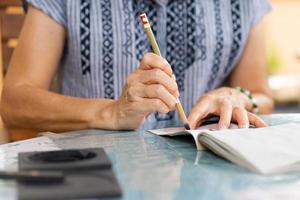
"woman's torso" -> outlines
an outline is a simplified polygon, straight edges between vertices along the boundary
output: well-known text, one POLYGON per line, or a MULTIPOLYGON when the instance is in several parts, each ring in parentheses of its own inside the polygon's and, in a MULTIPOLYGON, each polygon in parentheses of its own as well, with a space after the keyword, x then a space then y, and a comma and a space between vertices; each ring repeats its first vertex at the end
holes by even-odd
MULTIPOLYGON (((68 95, 89 98, 108 98, 115 99, 119 97, 127 76, 137 68, 142 57, 147 52, 152 52, 144 30, 139 18, 139 14, 146 13, 151 23, 162 54, 170 63, 176 76, 180 92, 180 99, 186 111, 190 111, 193 105, 202 94, 209 90, 222 85, 240 58, 247 41, 248 34, 255 20, 255 0, 160 0, 65 0, 64 4, 65 14, 65 26, 68 34, 61 73, 62 79, 62 93, 68 95)), ((155 113, 149 117, 147 121, 158 122, 165 125, 178 120, 178 116, 174 111, 164 115, 155 113)))

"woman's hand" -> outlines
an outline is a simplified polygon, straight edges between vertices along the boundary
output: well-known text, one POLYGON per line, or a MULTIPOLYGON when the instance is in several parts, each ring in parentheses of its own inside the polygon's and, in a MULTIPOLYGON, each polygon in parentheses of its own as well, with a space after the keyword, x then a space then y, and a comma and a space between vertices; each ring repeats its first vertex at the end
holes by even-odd
POLYGON ((231 88, 223 87, 218 89, 211 91, 201 97, 193 108, 188 118, 190 125, 194 128, 198 127, 203 121, 207 117, 211 115, 216 115, 220 116, 219 125, 219 129, 225 129, 229 127, 231 121, 237 122, 239 128, 245 128, 249 127, 249 124, 255 125, 257 127, 265 127, 266 123, 260 118, 254 114, 247 111, 251 109, 252 105, 248 97, 235 89, 231 88))
POLYGON ((161 57, 151 53, 149 53, 144 55, 139 67, 136 71, 128 76, 125 86, 120 97, 113 105, 113 110, 112 110, 114 117, 114 129, 137 129, 144 121, 146 116, 153 112, 166 113, 175 109, 175 105, 179 94, 177 85, 175 80, 171 78, 172 70, 167 61, 161 57))

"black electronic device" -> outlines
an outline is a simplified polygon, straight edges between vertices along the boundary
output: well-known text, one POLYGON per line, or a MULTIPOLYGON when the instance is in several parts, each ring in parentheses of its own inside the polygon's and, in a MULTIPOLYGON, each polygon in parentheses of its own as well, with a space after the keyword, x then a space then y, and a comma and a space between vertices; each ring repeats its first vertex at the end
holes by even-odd
POLYGON ((89 149, 77 149, 42 152, 28 152, 19 154, 19 167, 20 171, 37 170, 44 173, 51 172, 62 172, 65 178, 61 183, 51 184, 45 182, 42 184, 38 184, 31 182, 18 182, 18 194, 20 200, 42 200, 79 199, 109 197, 117 197, 121 195, 121 189, 112 169, 112 165, 103 148, 91 148, 89 149))

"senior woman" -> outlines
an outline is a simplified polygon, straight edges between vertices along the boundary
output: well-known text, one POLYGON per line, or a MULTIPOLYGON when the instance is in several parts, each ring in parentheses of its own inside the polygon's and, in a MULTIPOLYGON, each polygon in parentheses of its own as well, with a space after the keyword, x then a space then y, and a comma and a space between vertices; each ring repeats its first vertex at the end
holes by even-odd
POLYGON ((260 113, 268 113, 272 111, 273 103, 268 86, 262 17, 271 10, 267 0, 106 0, 27 0, 29 7, 22 32, 7 73, 1 104, 1 113, 7 127, 30 129, 41 131, 62 131, 91 128, 110 129, 118 130, 123 129, 149 128, 153 125, 168 126, 179 121, 178 115, 174 110, 176 101, 174 97, 179 97, 188 115, 189 122, 193 128, 198 127, 206 116, 220 115, 219 128, 227 128, 231 121, 236 121, 240 127, 248 127, 250 123, 260 127, 266 125, 259 117, 251 112, 254 106, 252 100, 234 87, 242 87, 252 92, 260 113), (139 19, 139 14, 147 13, 164 58, 152 54, 148 40, 139 19), (60 75, 62 81, 61 94, 50 92, 50 86, 56 74, 60 75), (177 83, 170 76, 173 72, 176 76, 177 83))

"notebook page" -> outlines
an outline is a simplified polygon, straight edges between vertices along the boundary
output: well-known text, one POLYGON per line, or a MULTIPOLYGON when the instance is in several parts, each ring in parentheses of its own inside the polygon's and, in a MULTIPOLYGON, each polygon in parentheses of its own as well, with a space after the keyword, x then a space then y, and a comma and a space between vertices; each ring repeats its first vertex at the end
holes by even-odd
MULTIPOLYGON (((218 130, 218 124, 208 124, 210 125, 201 126, 198 128, 194 130, 186 130, 185 128, 181 127, 176 127, 157 129, 149 130, 149 132, 150 132, 157 135, 164 136, 174 136, 183 135, 187 135, 191 133, 195 134, 203 132, 206 132, 202 130, 206 130, 213 131, 218 130)), ((236 129, 238 125, 232 124, 230 125, 230 129, 236 129)))
POLYGON ((216 141, 220 141, 224 144, 228 146, 245 159, 261 173, 266 174, 275 173, 281 171, 286 171, 291 165, 295 164, 300 161, 300 124, 285 124, 283 125, 273 126, 264 128, 250 129, 225 130, 221 131, 211 132, 209 134, 205 134, 208 138, 212 138, 216 141))
POLYGON ((206 129, 188 130, 183 129, 185 128, 180 128, 180 127, 178 128, 165 128, 161 129, 149 130, 149 132, 150 132, 157 135, 162 136, 173 136, 188 135, 192 135, 194 139, 197 149, 198 150, 202 150, 206 149, 199 143, 198 136, 203 132, 210 132, 206 129))
POLYGON ((157 129, 149 130, 149 132, 150 132, 157 135, 164 136, 172 136, 185 135, 189 135, 189 132, 186 131, 185 128, 181 127, 172 127, 174 128, 169 128, 157 129))
POLYGON ((201 135, 199 140, 203 146, 209 149, 216 154, 236 164, 249 169, 252 171, 259 172, 258 170, 241 155, 233 149, 228 146, 220 141, 212 137, 207 137, 207 135, 205 133, 201 135))
MULTIPOLYGON (((207 132, 218 130, 218 124, 208 124, 210 125, 201 126, 198 128, 194 130, 185 130, 185 129, 181 127, 175 128, 170 128, 156 129, 150 130, 148 131, 152 133, 161 136, 172 136, 187 135, 191 134, 193 137, 196 144, 197 150, 204 150, 206 149, 199 141, 198 137, 203 133, 209 133, 207 132)), ((236 129, 238 125, 232 124, 230 125, 230 129, 236 129)))

